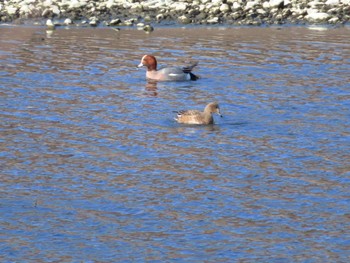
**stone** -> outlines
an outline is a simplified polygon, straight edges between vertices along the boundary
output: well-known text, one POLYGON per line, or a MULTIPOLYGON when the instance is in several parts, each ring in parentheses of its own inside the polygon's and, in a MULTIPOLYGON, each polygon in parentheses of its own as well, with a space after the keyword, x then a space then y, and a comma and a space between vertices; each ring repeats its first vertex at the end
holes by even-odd
POLYGON ((338 0, 327 0, 325 3, 325 5, 331 5, 329 6, 339 5, 340 3, 340 1, 338 0))
POLYGON ((143 9, 144 9, 142 4, 141 3, 137 3, 133 5, 129 8, 132 10, 137 11, 143 11, 143 9))
POLYGON ((118 18, 119 19, 114 19, 109 22, 109 25, 112 26, 118 25, 121 24, 122 21, 118 18))
POLYGON ((328 22, 332 24, 335 24, 339 22, 339 18, 338 17, 334 17, 328 20, 328 22))
POLYGON ((239 12, 233 12, 235 13, 231 13, 231 15, 230 15, 232 19, 233 20, 237 20, 242 17, 241 13, 239 12))
POLYGON ((41 15, 42 17, 46 18, 50 16, 51 14, 51 10, 47 8, 45 9, 44 9, 41 15))
POLYGON ((73 1, 69 1, 69 8, 72 9, 77 9, 87 5, 87 2, 84 0, 71 0, 73 1))
POLYGON ((187 24, 191 23, 191 19, 186 16, 187 15, 183 15, 179 17, 178 16, 178 21, 183 24, 187 24))
POLYGON ((263 2, 262 7, 265 9, 269 9, 270 7, 270 3, 266 1, 267 2, 263 2))
POLYGON ((231 11, 231 10, 228 4, 222 4, 220 7, 220 11, 223 13, 227 13, 231 11))
POLYGON ((142 19, 146 22, 151 22, 152 20, 152 18, 148 15, 147 15, 142 19))
POLYGON ((115 4, 114 0, 108 0, 105 4, 106 8, 110 9, 115 6, 116 6, 116 2, 115 4))
POLYGON ((159 21, 160 21, 164 19, 164 15, 163 14, 159 14, 156 16, 156 20, 159 21))
POLYGON ((317 8, 323 5, 323 3, 316 0, 314 1, 312 1, 308 3, 308 6, 312 8, 317 8))
POLYGON ((201 12, 205 11, 206 7, 204 4, 200 4, 202 5, 199 5, 199 11, 201 12))
POLYGON ((259 2, 257 1, 249 1, 248 3, 247 1, 245 8, 243 9, 248 10, 254 8, 255 6, 259 4, 259 2))
POLYGON ((51 9, 53 13, 54 14, 58 16, 60 14, 60 10, 58 6, 57 5, 53 5, 52 4, 51 9))
POLYGON ((308 9, 307 12, 308 13, 305 17, 308 21, 315 22, 319 22, 324 21, 330 18, 330 15, 326 13, 322 12, 317 11, 319 10, 313 9, 308 9))
POLYGON ((220 8, 215 6, 216 7, 212 7, 209 11, 210 14, 216 15, 220 13, 220 8))
POLYGON ((128 26, 132 26, 134 22, 134 20, 133 19, 129 19, 129 20, 124 21, 123 25, 128 26))
POLYGON ((21 14, 27 15, 31 13, 32 9, 29 5, 25 4, 21 6, 19 10, 21 14))
POLYGON ((15 7, 11 5, 8 6, 7 7, 6 5, 5 10, 8 14, 9 15, 11 16, 12 15, 16 14, 17 10, 17 7, 15 7))
POLYGON ((279 8, 284 5, 284 0, 270 0, 269 2, 270 8, 279 8))
POLYGON ((188 4, 184 2, 178 2, 174 3, 172 6, 171 4, 171 8, 172 8, 176 11, 185 11, 187 8, 188 4))
POLYGON ((95 27, 98 25, 98 18, 96 17, 92 17, 88 20, 90 20, 89 24, 90 26, 95 27))
POLYGON ((223 4, 223 0, 211 0, 211 3, 216 6, 219 6, 223 4))
POLYGON ((291 6, 292 4, 290 0, 284 0, 284 7, 291 6))
POLYGON ((219 17, 214 17, 212 18, 207 20, 206 22, 210 24, 215 24, 219 23, 219 17))
POLYGON ((153 26, 149 25, 145 25, 143 28, 143 29, 146 33, 150 33, 150 32, 154 31, 154 30, 153 26))
POLYGON ((240 3, 236 2, 235 1, 232 5, 232 7, 231 7, 233 11, 235 11, 242 8, 240 3))
POLYGON ((263 8, 260 8, 256 10, 256 13, 264 16, 268 13, 263 9, 263 8))
POLYGON ((73 24, 72 20, 70 18, 66 18, 63 23, 66 25, 70 25, 73 24))
POLYGON ((51 7, 49 6, 53 5, 53 1, 51 0, 46 0, 44 1, 43 1, 42 5, 45 7, 51 7))
POLYGON ((96 27, 98 24, 99 23, 95 20, 93 20, 89 22, 89 25, 93 27, 96 27))
POLYGON ((48 19, 46 22, 47 29, 50 30, 54 30, 55 28, 55 26, 51 19, 48 19))
POLYGON ((193 1, 192 2, 192 7, 199 6, 200 5, 200 1, 196 0, 195 0, 193 1))

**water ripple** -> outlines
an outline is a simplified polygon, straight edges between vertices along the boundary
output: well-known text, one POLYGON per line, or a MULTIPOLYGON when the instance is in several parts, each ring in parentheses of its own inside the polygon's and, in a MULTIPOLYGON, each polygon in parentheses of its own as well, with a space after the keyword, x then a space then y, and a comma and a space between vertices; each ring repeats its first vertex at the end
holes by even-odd
POLYGON ((0 161, 2 176, 0 191, 3 197, 0 206, 1 215, 0 258, 3 262, 40 261, 45 258, 50 261, 159 262, 177 261, 182 262, 347 262, 350 256, 347 236, 349 225, 349 115, 348 74, 350 67, 348 27, 320 31, 302 27, 264 28, 159 28, 151 34, 129 29, 116 32, 107 28, 59 29, 48 35, 40 28, 14 27, 0 27, 1 40, 0 105, 1 134, 0 161), (199 60, 199 65, 195 69, 201 80, 188 83, 155 83, 145 81, 145 71, 135 69, 144 53, 152 53, 159 57, 159 65, 178 64, 188 60, 199 60), (224 118, 215 118, 216 126, 189 126, 176 124, 173 111, 188 108, 203 109, 207 102, 219 100, 224 118))

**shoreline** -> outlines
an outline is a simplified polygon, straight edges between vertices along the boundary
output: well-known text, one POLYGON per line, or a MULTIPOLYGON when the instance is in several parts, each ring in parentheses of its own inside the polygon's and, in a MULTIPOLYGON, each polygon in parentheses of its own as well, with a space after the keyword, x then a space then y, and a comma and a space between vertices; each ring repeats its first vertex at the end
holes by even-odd
POLYGON ((0 4, 0 24, 7 23, 21 24, 44 25, 47 20, 53 21, 53 26, 78 24, 76 25, 100 26, 137 26, 158 25, 162 26, 177 25, 236 25, 240 26, 281 25, 311 25, 315 24, 330 25, 338 25, 347 24, 350 20, 350 0, 316 0, 311 2, 306 0, 198 0, 191 1, 181 0, 105 0, 98 1, 79 0, 10 0, 0 4))

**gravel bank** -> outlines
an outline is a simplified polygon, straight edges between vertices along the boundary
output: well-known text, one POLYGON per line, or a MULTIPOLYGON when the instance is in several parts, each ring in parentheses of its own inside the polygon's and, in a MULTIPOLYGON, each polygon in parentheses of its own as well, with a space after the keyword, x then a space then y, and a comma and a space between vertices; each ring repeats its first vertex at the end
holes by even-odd
POLYGON ((316 0, 312 1, 302 0, 180 0, 102 0, 98 1, 80 0, 6 0, 0 4, 0 22, 41 22, 51 19, 56 23, 73 24, 85 23, 95 27, 100 24, 110 26, 123 26, 141 25, 152 23, 172 24, 176 23, 185 24, 227 24, 246 25, 279 24, 287 23, 292 24, 318 23, 325 24, 340 24, 347 23, 350 19, 350 0, 316 0))

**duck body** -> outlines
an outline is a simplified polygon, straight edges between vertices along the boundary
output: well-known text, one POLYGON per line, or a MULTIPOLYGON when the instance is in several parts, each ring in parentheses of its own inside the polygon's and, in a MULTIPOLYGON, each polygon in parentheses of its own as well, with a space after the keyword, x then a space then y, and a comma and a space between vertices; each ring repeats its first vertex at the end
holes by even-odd
POLYGON ((157 61, 155 57, 151 55, 144 55, 141 60, 140 65, 139 63, 138 67, 147 67, 146 78, 149 79, 160 81, 176 81, 197 80, 198 78, 198 76, 197 76, 191 72, 194 67, 198 64, 197 62, 185 67, 165 67, 158 70, 157 69, 157 61))
POLYGON ((214 124, 214 119, 212 115, 214 113, 216 113, 222 117, 218 103, 214 102, 208 104, 205 108, 203 112, 202 112, 198 110, 182 110, 177 112, 177 116, 175 119, 178 123, 187 124, 194 124, 205 125, 214 124))

